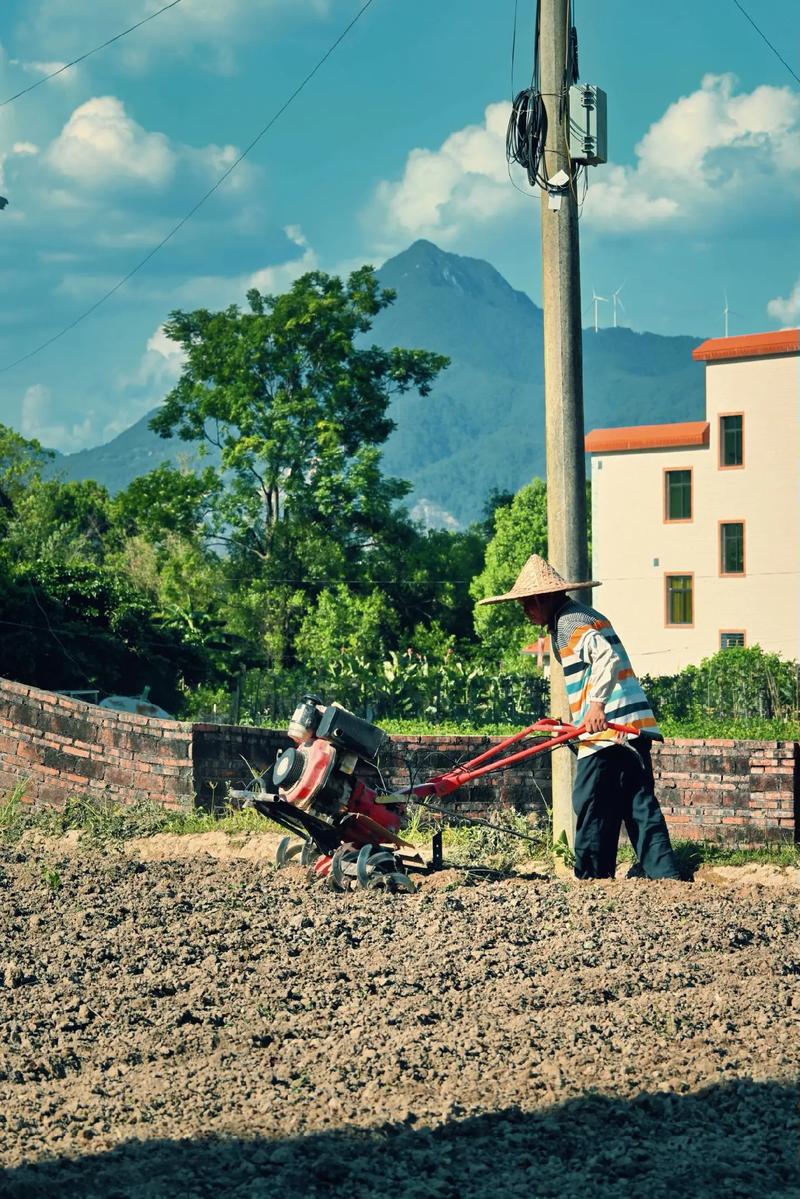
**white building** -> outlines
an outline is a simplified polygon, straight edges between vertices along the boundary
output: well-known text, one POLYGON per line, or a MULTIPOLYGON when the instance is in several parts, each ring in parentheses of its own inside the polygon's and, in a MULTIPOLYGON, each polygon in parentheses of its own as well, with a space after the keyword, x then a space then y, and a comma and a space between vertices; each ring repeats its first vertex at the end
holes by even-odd
POLYGON ((709 340, 692 352, 695 359, 706 363, 706 421, 593 430, 584 442, 592 458, 593 577, 604 582, 593 601, 617 626, 638 673, 671 674, 730 645, 753 645, 800 660, 800 406, 798 329, 709 340))

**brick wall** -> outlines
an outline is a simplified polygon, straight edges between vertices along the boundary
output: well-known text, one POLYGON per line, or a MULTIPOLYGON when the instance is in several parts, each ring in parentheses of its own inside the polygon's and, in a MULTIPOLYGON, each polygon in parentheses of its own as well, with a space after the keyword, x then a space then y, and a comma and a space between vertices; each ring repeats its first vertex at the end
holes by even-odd
MULTIPOLYGON (((276 754, 290 743, 284 732, 238 726, 181 723, 112 711, 0 679, 0 796, 24 783, 26 801, 54 805, 77 793, 108 798, 119 803, 153 800, 172 806, 220 807, 230 784, 242 784, 253 772, 270 774, 276 754)), ((670 740, 654 748, 653 761, 657 792, 673 836, 742 845, 761 845, 767 841, 800 839, 800 746, 791 742, 739 742, 720 740, 670 740)), ((444 803, 458 813, 479 813, 499 803, 544 816, 551 800, 550 757, 545 753, 453 793, 444 803)), ((482 752, 499 738, 395 736, 381 755, 380 768, 387 787, 398 789, 426 779, 482 752)))
MULTIPOLYGON (((708 840, 730 845, 758 846, 771 841, 800 840, 800 746, 792 742, 670 739, 653 747, 655 790, 673 836, 678 839, 708 840)), ((550 754, 542 754, 454 793, 444 802, 458 811, 477 814, 499 802, 544 817, 551 803, 550 754)), ((475 738, 395 737, 388 761, 387 782, 394 787, 421 780, 475 755, 500 738, 475 738)))
POLYGON ((192 726, 195 791, 199 805, 210 810, 217 810, 225 801, 228 785, 241 786, 253 777, 251 771, 260 774, 266 772, 265 782, 271 787, 271 771, 277 754, 292 743, 284 732, 244 726, 197 723, 192 726))
POLYGON ((673 836, 680 838, 718 841, 729 844, 760 845, 767 841, 800 839, 800 805, 798 744, 789 742, 669 739, 653 751, 653 762, 657 794, 673 836))
POLYGON ((23 800, 36 804, 55 805, 74 795, 104 797, 119 803, 153 800, 172 807, 190 806, 193 800, 192 725, 113 711, 15 683, 0 679, 0 795, 24 785, 23 800))

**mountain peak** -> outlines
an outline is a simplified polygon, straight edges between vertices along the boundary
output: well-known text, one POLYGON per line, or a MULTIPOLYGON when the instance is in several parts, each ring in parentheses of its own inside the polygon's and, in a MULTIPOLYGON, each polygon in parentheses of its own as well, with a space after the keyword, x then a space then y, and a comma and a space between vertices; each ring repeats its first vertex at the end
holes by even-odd
POLYGON ((434 287, 445 287, 475 299, 494 304, 505 303, 516 294, 514 290, 501 274, 485 260, 463 256, 442 249, 426 239, 418 239, 405 250, 386 261, 380 271, 381 282, 397 288, 412 280, 434 287))

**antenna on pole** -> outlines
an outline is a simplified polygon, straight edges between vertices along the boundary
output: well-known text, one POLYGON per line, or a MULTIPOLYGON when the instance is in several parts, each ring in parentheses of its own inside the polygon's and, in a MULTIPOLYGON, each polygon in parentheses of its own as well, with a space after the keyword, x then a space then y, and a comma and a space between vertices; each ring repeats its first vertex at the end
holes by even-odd
POLYGON ((729 310, 727 293, 725 290, 723 294, 724 298, 724 306, 723 310, 724 322, 724 336, 726 339, 729 335, 729 322, 728 324, 729 310))
POLYGON ((608 298, 599 295, 593 290, 593 294, 592 298, 594 305, 594 330, 596 334, 598 331, 598 306, 600 302, 608 302, 608 298))

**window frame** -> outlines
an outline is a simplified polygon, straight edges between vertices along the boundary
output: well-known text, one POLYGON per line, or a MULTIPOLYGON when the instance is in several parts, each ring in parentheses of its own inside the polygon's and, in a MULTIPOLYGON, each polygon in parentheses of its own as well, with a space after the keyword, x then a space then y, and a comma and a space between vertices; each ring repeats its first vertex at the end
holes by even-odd
POLYGON ((726 646, 722 646, 722 637, 734 634, 742 636, 742 648, 747 647, 747 633, 746 629, 738 629, 726 628, 718 630, 718 647, 719 651, 726 649, 736 647, 726 646))
POLYGON ((693 571, 670 570, 664 572, 664 580, 665 628, 678 629, 687 629, 695 627, 696 604, 695 575, 693 571), (673 578, 686 578, 690 579, 691 611, 692 618, 690 622, 684 622, 674 623, 670 621, 670 596, 669 581, 673 578))
POLYGON ((718 470, 740 470, 745 468, 745 414, 741 411, 732 411, 728 412, 719 412, 717 424, 718 448, 718 470), (739 417, 741 421, 741 463, 727 464, 723 462, 724 440, 722 421, 729 417, 739 417))
POLYGON ((746 576, 746 532, 745 527, 746 523, 744 519, 725 519, 718 521, 718 574, 720 578, 742 578, 746 576), (723 547, 722 528, 727 525, 740 525, 742 530, 742 571, 725 571, 724 566, 723 547))
POLYGON ((684 467, 671 466, 663 468, 662 491, 663 497, 663 524, 683 524, 694 523, 694 483, 692 466, 684 467), (669 516, 669 505, 668 501, 669 493, 667 475, 679 472, 689 474, 689 495, 690 517, 673 518, 669 516))

